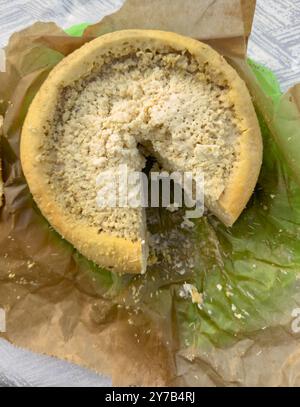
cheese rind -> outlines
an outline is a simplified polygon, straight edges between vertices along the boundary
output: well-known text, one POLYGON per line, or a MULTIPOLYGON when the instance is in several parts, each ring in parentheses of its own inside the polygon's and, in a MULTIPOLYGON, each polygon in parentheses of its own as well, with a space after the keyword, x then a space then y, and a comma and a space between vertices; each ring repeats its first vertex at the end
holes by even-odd
POLYGON ((30 108, 23 128, 21 144, 21 159, 25 175, 34 198, 45 216, 58 232, 68 240, 83 254, 100 265, 121 272, 140 272, 145 269, 146 256, 145 245, 146 233, 143 209, 125 208, 107 208, 101 211, 96 205, 96 190, 95 178, 98 170, 115 168, 120 164, 126 164, 133 170, 142 170, 145 161, 137 147, 138 143, 151 142, 154 151, 164 168, 170 171, 203 171, 207 179, 205 186, 207 206, 227 225, 231 225, 237 218, 245 206, 255 186, 261 164, 262 150, 260 130, 247 88, 237 74, 220 55, 206 45, 194 40, 172 33, 142 30, 128 30, 105 35, 87 44, 66 58, 52 71, 35 98, 30 108))

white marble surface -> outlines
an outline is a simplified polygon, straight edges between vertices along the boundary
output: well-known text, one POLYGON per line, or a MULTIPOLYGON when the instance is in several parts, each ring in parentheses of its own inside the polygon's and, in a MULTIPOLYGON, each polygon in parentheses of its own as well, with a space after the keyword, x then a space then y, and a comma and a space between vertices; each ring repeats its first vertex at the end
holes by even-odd
MULTIPOLYGON (((257 0, 257 6, 253 30, 249 46, 249 56, 271 68, 279 78, 283 91, 300 80, 300 0, 257 0)), ((104 16, 119 8, 125 0, 6 0, 0 0, 0 47, 5 45, 12 32, 22 29, 36 21, 54 21, 62 27, 66 28, 81 22, 97 22, 104 16)))
MULTIPOLYGON (((258 0, 254 26, 249 46, 249 56, 274 70, 280 81, 283 91, 300 80, 300 0, 258 0)), ((95 22, 120 7, 124 0, 0 0, 0 48, 6 44, 11 34, 37 21, 54 21, 65 29, 79 22, 95 22)), ((16 349, 4 341, 0 341, 0 386, 51 386, 64 385, 83 386, 87 385, 94 386, 109 385, 110 381, 78 367, 66 363, 42 356, 34 355, 29 352, 16 349)))
POLYGON ((111 386, 111 382, 110 378, 103 377, 81 367, 49 357, 31 353, 14 347, 4 340, 0 339, 0 387, 82 387, 90 387, 111 386))

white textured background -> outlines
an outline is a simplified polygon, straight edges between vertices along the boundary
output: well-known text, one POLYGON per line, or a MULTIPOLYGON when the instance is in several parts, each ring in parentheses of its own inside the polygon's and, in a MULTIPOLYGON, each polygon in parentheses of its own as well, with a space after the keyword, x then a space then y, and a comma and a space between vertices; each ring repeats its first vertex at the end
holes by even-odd
MULTIPOLYGON (((257 6, 253 30, 249 46, 249 56, 269 67, 275 72, 279 79, 283 90, 300 81, 300 0, 257 0, 257 6)), ((63 28, 67 28, 77 23, 86 22, 94 23, 121 6, 124 0, 0 0, 0 48, 6 44, 11 34, 37 21, 54 21, 63 28)), ((14 348, 0 339, 0 386, 39 386, 43 385, 52 386, 64 385, 75 386, 94 386, 109 385, 110 381, 78 367, 49 358, 31 354, 14 348)))

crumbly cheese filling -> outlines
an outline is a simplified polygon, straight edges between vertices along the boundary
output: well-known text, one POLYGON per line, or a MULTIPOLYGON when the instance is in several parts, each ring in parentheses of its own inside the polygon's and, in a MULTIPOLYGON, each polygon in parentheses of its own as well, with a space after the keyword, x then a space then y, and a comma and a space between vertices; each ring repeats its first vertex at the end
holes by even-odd
POLYGON ((104 64, 86 77, 63 89, 53 123, 40 157, 45 162, 50 188, 54 189, 59 202, 78 218, 84 219, 89 225, 97 227, 99 231, 134 240, 142 238, 141 224, 143 215, 142 210, 131 208, 99 208, 96 201, 97 193, 96 179, 98 174, 108 168, 116 168, 121 164, 126 164, 131 170, 140 171, 145 165, 145 159, 137 145, 151 143, 153 153, 167 171, 189 171, 193 173, 203 171, 205 179, 205 195, 207 200, 212 202, 218 200, 225 188, 238 155, 238 141, 239 134, 234 113, 234 109, 228 98, 229 87, 226 83, 214 82, 206 71, 206 66, 200 66, 190 54, 182 52, 157 53, 151 50, 141 51, 119 58, 108 57, 104 64))

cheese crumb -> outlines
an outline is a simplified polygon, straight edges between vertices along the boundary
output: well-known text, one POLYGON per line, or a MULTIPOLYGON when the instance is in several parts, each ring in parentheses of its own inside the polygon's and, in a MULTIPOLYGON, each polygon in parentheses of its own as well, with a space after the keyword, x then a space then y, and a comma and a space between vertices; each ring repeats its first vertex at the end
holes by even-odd
POLYGON ((193 304, 203 305, 203 294, 198 292, 197 288, 193 285, 188 283, 184 283, 182 289, 179 293, 179 295, 183 298, 188 299, 186 298, 191 298, 193 304))

